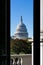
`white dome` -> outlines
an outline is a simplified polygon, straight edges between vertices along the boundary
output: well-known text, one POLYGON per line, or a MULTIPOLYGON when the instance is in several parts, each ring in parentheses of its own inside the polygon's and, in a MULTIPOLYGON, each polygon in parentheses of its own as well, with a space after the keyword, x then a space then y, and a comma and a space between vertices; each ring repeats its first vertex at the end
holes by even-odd
POLYGON ((22 20, 22 15, 21 17, 21 21, 17 26, 15 34, 16 38, 23 39, 27 39, 28 37, 28 35, 26 27, 22 20))
POLYGON ((18 25, 16 29, 16 32, 19 32, 17 31, 22 32, 27 32, 26 26, 22 23, 18 25))

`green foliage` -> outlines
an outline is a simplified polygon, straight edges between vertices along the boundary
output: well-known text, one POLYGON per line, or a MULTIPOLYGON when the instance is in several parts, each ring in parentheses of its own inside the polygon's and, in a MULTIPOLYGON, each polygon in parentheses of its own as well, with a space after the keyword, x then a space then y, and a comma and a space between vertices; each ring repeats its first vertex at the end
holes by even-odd
POLYGON ((22 50, 19 54, 25 54, 22 50))
POLYGON ((13 52, 17 54, 31 54, 31 42, 28 42, 24 40, 15 39, 14 41, 14 45, 12 49, 12 53, 13 52))

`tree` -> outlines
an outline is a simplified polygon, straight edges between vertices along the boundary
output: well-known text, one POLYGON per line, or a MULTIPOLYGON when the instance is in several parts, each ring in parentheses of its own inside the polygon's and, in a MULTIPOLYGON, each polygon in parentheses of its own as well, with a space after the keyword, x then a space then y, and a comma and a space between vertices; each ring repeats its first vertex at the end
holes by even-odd
POLYGON ((15 39, 14 42, 13 48, 12 49, 14 53, 18 54, 22 53, 29 54, 31 53, 31 42, 28 42, 24 40, 15 39))

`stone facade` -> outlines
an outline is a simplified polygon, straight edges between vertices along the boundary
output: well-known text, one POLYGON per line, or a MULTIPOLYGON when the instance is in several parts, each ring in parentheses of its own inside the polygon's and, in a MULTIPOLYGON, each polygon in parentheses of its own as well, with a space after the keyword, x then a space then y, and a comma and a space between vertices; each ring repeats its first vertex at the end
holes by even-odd
POLYGON ((28 65, 26 64, 31 65, 32 65, 32 54, 22 54, 20 55, 11 55, 11 59, 13 59, 13 65, 15 65, 15 61, 16 58, 18 58, 18 62, 16 62, 17 63, 19 64, 17 65, 21 64, 19 65, 28 65))

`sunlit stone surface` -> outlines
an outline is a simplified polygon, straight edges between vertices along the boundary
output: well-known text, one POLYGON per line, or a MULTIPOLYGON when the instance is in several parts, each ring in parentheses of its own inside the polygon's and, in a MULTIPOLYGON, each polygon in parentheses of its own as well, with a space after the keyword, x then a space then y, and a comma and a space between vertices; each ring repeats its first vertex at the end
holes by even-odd
POLYGON ((43 65, 43 0, 40 0, 40 65, 43 65))

